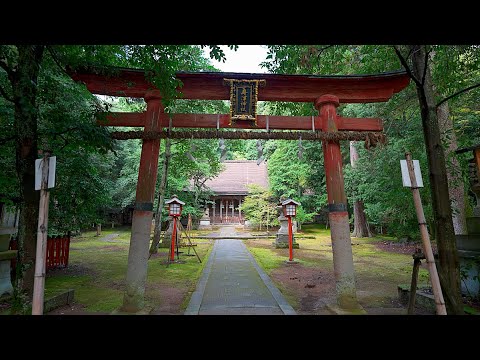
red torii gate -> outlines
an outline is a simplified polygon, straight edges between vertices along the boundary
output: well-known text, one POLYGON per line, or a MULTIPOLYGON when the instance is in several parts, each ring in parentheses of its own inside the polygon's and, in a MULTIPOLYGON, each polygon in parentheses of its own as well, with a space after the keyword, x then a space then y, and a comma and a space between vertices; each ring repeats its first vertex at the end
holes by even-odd
MULTIPOLYGON (((346 118, 337 115, 336 109, 340 103, 356 103, 385 102, 408 85, 409 79, 405 72, 395 72, 371 75, 331 76, 260 74, 208 72, 179 72, 176 77, 183 82, 183 99, 230 100, 230 88, 224 85, 224 79, 266 80, 266 86, 258 90, 258 101, 269 101, 313 102, 320 116, 267 116, 257 115, 257 129, 313 130, 326 132, 349 131, 383 131, 382 119, 346 118)), ((160 138, 143 140, 132 225, 124 299, 122 311, 135 312, 143 310, 151 224, 160 144, 160 138)), ((340 308, 349 309, 359 308, 356 293, 352 251, 339 141, 323 141, 324 162, 331 232, 337 302, 340 308)), ((144 127, 144 133, 161 132, 168 124, 169 115, 164 113, 160 92, 148 81, 144 70, 115 68, 114 75, 90 68, 76 71, 70 75, 74 80, 84 82, 91 93, 114 96, 144 98, 148 109, 143 113, 111 113, 101 125, 114 126, 131 126, 144 127)), ((240 122, 230 124, 230 114, 173 114, 173 128, 253 128, 240 122)))

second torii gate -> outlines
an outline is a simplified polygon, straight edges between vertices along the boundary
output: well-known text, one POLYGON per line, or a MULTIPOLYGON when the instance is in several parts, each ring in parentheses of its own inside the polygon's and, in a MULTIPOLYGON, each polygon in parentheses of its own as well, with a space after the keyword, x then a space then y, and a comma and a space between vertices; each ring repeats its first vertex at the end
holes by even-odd
MULTIPOLYGON (((294 130, 310 130, 324 135, 323 146, 334 268, 338 307, 345 309, 358 309, 350 233, 339 140, 333 136, 327 137, 328 133, 342 134, 343 131, 367 132, 381 132, 383 128, 381 119, 363 118, 346 118, 337 115, 336 108, 342 103, 364 103, 388 101, 393 95, 408 86, 409 78, 403 71, 371 75, 331 76, 260 74, 209 72, 189 73, 180 71, 176 77, 184 83, 181 89, 184 99, 230 100, 230 89, 224 83, 224 79, 253 80, 266 80, 266 86, 258 91, 258 101, 312 102, 319 112, 319 116, 257 116, 256 127, 240 122, 231 124, 230 114, 173 114, 173 128, 244 128, 294 130)), ((143 141, 134 209, 124 298, 122 310, 128 312, 137 312, 143 309, 151 225, 162 127, 168 127, 169 115, 164 113, 160 92, 148 81, 144 70, 117 68, 113 73, 91 68, 77 71, 71 75, 74 80, 83 82, 93 94, 139 98, 144 98, 147 104, 146 113, 111 113, 101 125, 143 127, 145 136, 143 141)))

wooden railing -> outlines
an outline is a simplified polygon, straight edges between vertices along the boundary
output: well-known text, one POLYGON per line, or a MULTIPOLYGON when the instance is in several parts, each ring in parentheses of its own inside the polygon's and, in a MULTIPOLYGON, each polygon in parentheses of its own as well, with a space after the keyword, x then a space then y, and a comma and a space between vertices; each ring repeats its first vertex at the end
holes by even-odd
POLYGON ((230 224, 234 223, 239 224, 237 223, 243 224, 245 220, 244 219, 243 217, 235 216, 221 216, 223 217, 217 216, 213 217, 212 215, 212 223, 215 224, 230 224))
POLYGON ((48 270, 53 269, 59 267, 67 267, 68 265, 69 256, 70 236, 63 236, 49 237, 47 240, 47 245, 46 268, 48 270))
MULTIPOLYGON (((66 235, 62 236, 47 237, 46 265, 46 271, 59 267, 67 267, 69 259, 70 235, 66 235)), ((10 240, 10 250, 18 250, 18 245, 17 240, 10 240)), ((11 268, 15 270, 17 260, 12 258, 11 264, 11 268)))

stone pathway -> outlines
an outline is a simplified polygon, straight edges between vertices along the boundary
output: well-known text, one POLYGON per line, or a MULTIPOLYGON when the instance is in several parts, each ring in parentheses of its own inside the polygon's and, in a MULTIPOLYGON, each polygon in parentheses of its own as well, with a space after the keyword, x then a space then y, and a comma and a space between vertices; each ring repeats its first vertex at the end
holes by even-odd
MULTIPOLYGON (((242 241, 228 239, 226 240, 216 240, 210 256, 188 306, 185 312, 186 315, 240 315, 244 314, 253 315, 292 315, 296 313, 272 282, 268 276, 258 265, 242 241)), ((234 227, 221 227, 220 233, 223 237, 235 234, 234 227)))
POLYGON ((121 242, 123 241, 114 240, 112 240, 120 235, 121 234, 115 233, 111 233, 113 234, 109 234, 98 240, 101 240, 99 241, 112 242, 121 242))

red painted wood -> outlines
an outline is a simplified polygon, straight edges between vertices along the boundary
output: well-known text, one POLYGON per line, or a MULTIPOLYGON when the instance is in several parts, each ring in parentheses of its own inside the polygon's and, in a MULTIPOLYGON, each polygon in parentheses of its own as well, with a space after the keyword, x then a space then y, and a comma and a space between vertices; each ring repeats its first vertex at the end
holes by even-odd
MULTIPOLYGON (((50 241, 50 259, 49 264, 50 268, 53 268, 54 266, 54 257, 55 251, 54 245, 54 240, 53 237, 50 241)), ((47 241, 48 243, 48 240, 47 241)))
POLYGON ((64 265, 64 237, 61 237, 59 245, 60 245, 60 252, 59 261, 59 265, 62 266, 64 265))
POLYGON ((114 112, 107 115, 105 119, 101 120, 97 120, 97 124, 104 126, 110 126, 131 127, 141 127, 145 126, 146 116, 146 112, 138 113, 114 112))
POLYGON ((56 253, 54 265, 56 266, 60 265, 60 253, 61 239, 59 238, 55 238, 55 247, 56 253))
POLYGON ((343 131, 347 130, 352 131, 383 131, 383 121, 379 118, 345 118, 337 115, 338 129, 343 131))
MULTIPOLYGON (((326 179, 327 196, 329 204, 347 204, 344 186, 344 182, 342 166, 342 158, 339 141, 323 141, 324 164, 326 179)), ((324 130, 327 132, 335 132, 338 130, 337 125, 338 119, 335 108, 339 106, 338 99, 329 95, 320 97, 315 103, 315 105, 319 110, 320 116, 324 124, 324 130)))
POLYGON ((70 236, 62 236, 60 237, 47 237, 47 255, 45 260, 46 262, 46 269, 49 270, 59 267, 68 267, 69 256, 70 236))
MULTIPOLYGON (((182 81, 183 86, 180 90, 183 94, 183 98, 188 99, 223 100, 229 100, 229 86, 224 85, 223 79, 266 79, 266 86, 259 89, 258 100, 263 101, 279 101, 312 102, 323 94, 335 94, 341 103, 358 103, 387 101, 393 94, 398 92, 407 86, 410 80, 404 72, 388 73, 372 75, 335 76, 291 75, 267 74, 254 74, 211 72, 201 72, 197 73, 177 73, 177 78, 182 81)), ((94 74, 92 69, 88 70, 79 70, 71 75, 74 80, 84 82, 91 93, 117 96, 144 97, 147 92, 153 88, 146 78, 144 70, 123 69, 117 68, 114 75, 94 74)))
POLYGON ((293 261, 293 238, 292 223, 291 216, 288 216, 288 227, 289 245, 289 261, 293 261))
MULTIPOLYGON (((142 148, 136 193, 136 202, 153 203, 157 174, 159 150, 160 146, 160 139, 155 139, 151 140, 143 140, 142 148)), ((163 114, 163 106, 160 98, 153 96, 147 99, 147 105, 146 120, 144 130, 147 131, 161 131, 161 128, 159 120, 160 114, 163 114)))
POLYGON ((62 264, 62 260, 63 244, 63 237, 62 237, 58 239, 59 250, 58 257, 58 261, 57 266, 61 266, 62 264))
MULTIPOLYGON (((174 114, 172 125, 175 128, 216 128, 218 119, 219 128, 253 128, 248 125, 240 122, 230 125, 230 114, 174 114)), ((268 129, 301 130, 312 130, 312 116, 277 116, 257 115, 257 129, 266 129, 268 120, 268 129)), ((382 120, 377 118, 349 118, 337 117, 338 130, 359 131, 382 131, 383 127, 382 120)), ((126 126, 143 127, 145 123, 145 113, 113 113, 107 116, 106 121, 99 122, 100 125, 109 126, 126 126)), ((324 122, 320 116, 313 116, 315 130, 326 130, 324 122)), ((168 127, 169 118, 168 114, 160 114, 160 127, 168 127)))
POLYGON ((175 215, 173 218, 174 221, 173 226, 173 228, 171 242, 170 257, 170 261, 174 262, 175 250, 175 245, 177 229, 177 218, 175 215))
POLYGON ((127 69, 121 71, 116 75, 106 75, 96 74, 89 72, 83 72, 71 73, 71 77, 76 81, 80 81, 85 83, 89 91, 95 94, 102 94, 115 96, 144 97, 145 93, 153 89, 153 86, 146 81, 143 69, 139 71, 127 69))
POLYGON ((53 268, 54 250, 54 242, 52 238, 47 238, 47 260, 46 258, 47 264, 47 269, 51 269, 53 268))
POLYGON ((65 261, 65 267, 69 266, 68 265, 69 259, 69 253, 70 241, 70 237, 69 235, 66 239, 66 244, 65 261))

